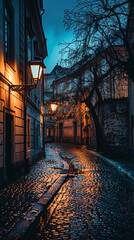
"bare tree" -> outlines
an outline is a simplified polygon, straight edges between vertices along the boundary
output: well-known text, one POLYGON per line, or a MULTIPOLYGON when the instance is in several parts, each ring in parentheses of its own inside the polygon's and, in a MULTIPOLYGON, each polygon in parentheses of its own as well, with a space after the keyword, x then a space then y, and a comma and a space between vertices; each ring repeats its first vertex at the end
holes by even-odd
MULTIPOLYGON (((81 107, 81 103, 85 103, 89 110, 89 114, 91 115, 94 122, 96 132, 96 136, 97 150, 99 151, 103 149, 103 142, 102 131, 98 116, 97 110, 103 101, 107 98, 116 98, 127 97, 126 93, 127 91, 127 77, 124 76, 124 70, 121 71, 118 63, 114 61, 109 57, 110 53, 109 48, 103 52, 98 53, 95 57, 86 58, 74 65, 66 71, 66 75, 63 77, 58 79, 54 84, 62 84, 64 81, 64 89, 56 93, 55 98, 59 103, 59 107, 57 111, 57 119, 60 120, 68 118, 71 115, 77 119, 84 115, 83 109, 81 107), (69 84, 71 82, 73 82, 73 85, 70 89, 69 84)), ((116 46, 116 51, 120 55, 121 52, 124 52, 124 48, 120 46, 116 46)))
POLYGON ((127 81, 122 74, 126 73, 132 80, 134 83, 134 57, 132 51, 132 46, 129 40, 129 34, 131 31, 131 18, 133 14, 132 8, 133 10, 134 0, 100 0, 96 1, 92 0, 77 0, 74 9, 70 10, 65 10, 64 17, 64 23, 66 31, 73 31, 74 37, 73 41, 68 43, 62 43, 63 47, 61 51, 61 62, 71 67, 72 70, 68 73, 68 79, 70 76, 77 77, 79 81, 78 91, 77 96, 81 96, 81 101, 84 101, 89 109, 95 124, 97 145, 97 150, 102 150, 102 135, 101 128, 96 110, 96 104, 100 103, 105 99, 102 90, 108 94, 112 91, 113 96, 108 97, 120 97, 125 96, 127 89, 127 81), (81 87, 83 79, 81 77, 81 73, 87 64, 93 76, 93 80, 86 89, 81 87), (107 64, 108 66, 106 70, 100 72, 101 68, 100 63, 100 59, 103 61, 104 68, 107 64), (76 69, 75 69, 76 65, 80 66, 76 69), (95 58, 95 62, 91 60, 95 58), (107 93, 105 89, 107 85, 107 93), (120 92, 116 90, 120 88, 120 92), (89 65, 92 61, 92 66, 89 65), (84 62, 85 66, 82 66, 84 62))
MULTIPOLYGON (((99 52, 109 48, 110 56, 113 60, 113 63, 118 63, 120 67, 124 69, 130 78, 134 81, 134 57, 132 53, 131 45, 129 41, 129 33, 131 30, 130 20, 133 14, 133 10, 134 0, 97 0, 99 1, 89 0, 86 1, 82 0, 77 0, 74 9, 70 10, 65 10, 64 17, 64 23, 66 31, 73 31, 74 37, 73 41, 68 43, 63 42, 63 47, 61 51, 61 61, 67 64, 72 66, 76 62, 81 60, 87 56, 96 56, 99 52), (119 54, 116 48, 113 47, 116 45, 124 45, 124 52, 119 54)), ((107 56, 104 58, 109 58, 107 50, 107 56)))

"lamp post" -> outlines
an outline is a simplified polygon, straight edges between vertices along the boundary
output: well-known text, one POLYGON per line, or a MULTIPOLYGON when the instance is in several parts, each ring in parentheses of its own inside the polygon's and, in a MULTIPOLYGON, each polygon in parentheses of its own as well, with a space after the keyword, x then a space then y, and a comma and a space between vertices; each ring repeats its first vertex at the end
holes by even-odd
POLYGON ((87 114, 89 110, 88 107, 85 107, 85 111, 86 113, 85 117, 86 121, 86 145, 90 144, 89 143, 88 134, 89 133, 88 130, 88 118, 89 118, 87 114))
MULTIPOLYGON (((56 111, 58 107, 58 105, 54 102, 52 103, 51 103, 50 107, 51 105, 51 109, 53 113, 56 112, 56 111)), ((53 126, 54 136, 54 140, 55 138, 55 121, 54 124, 54 128, 53 126)))
MULTIPOLYGON (((43 137, 42 135, 43 140, 42 155, 42 157, 46 157, 45 146, 45 123, 44 116, 45 116, 47 115, 43 114, 43 135, 42 133, 43 137)), ((55 112, 57 109, 58 105, 55 103, 51 103, 50 105, 52 112, 55 112)), ((44 83, 43 85, 43 104, 44 102, 44 83)))

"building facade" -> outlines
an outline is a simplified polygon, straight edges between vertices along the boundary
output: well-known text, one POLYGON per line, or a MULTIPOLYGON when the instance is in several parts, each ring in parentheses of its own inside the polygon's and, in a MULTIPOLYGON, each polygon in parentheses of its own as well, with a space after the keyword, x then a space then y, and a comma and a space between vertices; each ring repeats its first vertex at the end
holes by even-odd
MULTIPOLYGON (((134 99, 134 79, 129 78, 129 143, 131 154, 132 159, 134 159, 134 109, 133 105, 134 99)), ((130 20, 129 31, 128 38, 132 53, 133 57, 134 55, 134 6, 133 1, 130 6, 130 20)))
POLYGON ((44 59, 47 55, 46 42, 42 26, 41 12, 43 8, 43 1, 32 1, 32 8, 30 0, 26 1, 21 0, 17 1, 13 0, 0 0, 0 185, 3 185, 16 177, 19 177, 25 170, 27 159, 29 159, 29 163, 39 156, 41 152, 42 144, 41 139, 40 141, 42 116, 41 114, 43 94, 41 95, 42 84, 41 82, 32 90, 25 88, 24 86, 29 84, 34 85, 30 69, 29 62, 37 57, 44 59))
MULTIPOLYGON (((55 135, 57 140, 63 142, 69 142, 86 144, 93 148, 97 148, 97 132, 95 124, 95 121, 98 121, 100 128, 103 145, 104 150, 108 152, 110 150, 117 152, 128 152, 129 147, 128 142, 129 137, 128 134, 129 130, 128 119, 128 76, 124 72, 117 68, 111 71, 111 73, 101 80, 101 75, 107 73, 110 63, 105 59, 103 54, 101 52, 101 56, 95 57, 83 64, 81 63, 69 70, 67 75, 63 77, 62 76, 57 79, 53 82, 53 87, 56 97, 63 101, 68 102, 67 98, 70 99, 71 105, 66 106, 64 110, 61 107, 62 114, 67 111, 68 111, 67 117, 66 117, 61 120, 57 121, 55 135), (87 104, 92 107, 96 116, 97 120, 92 117, 94 117, 90 107, 87 108, 87 104), (89 99, 85 96, 91 96, 90 101, 90 105, 83 99, 89 99), (96 86, 95 76, 97 75, 99 77, 99 81, 96 86), (73 104, 75 106, 73 109, 73 104)), ((122 51, 121 47, 117 47, 118 51, 122 51)))
POLYGON ((65 76, 66 72, 66 68, 63 68, 57 64, 52 71, 48 74, 45 73, 44 76, 44 138, 45 142, 51 142, 55 141, 55 125, 56 121, 55 114, 52 112, 51 107, 51 103, 54 102, 55 98, 55 90, 57 89, 53 89, 52 85, 55 80, 62 76, 65 76))

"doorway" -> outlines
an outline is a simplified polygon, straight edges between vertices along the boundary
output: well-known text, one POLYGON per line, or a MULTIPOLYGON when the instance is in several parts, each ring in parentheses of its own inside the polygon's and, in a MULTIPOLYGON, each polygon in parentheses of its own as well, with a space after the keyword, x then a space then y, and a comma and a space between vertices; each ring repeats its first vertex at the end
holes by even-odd
POLYGON ((10 181, 11 181, 13 177, 12 160, 13 144, 13 116, 11 114, 7 113, 6 114, 6 121, 5 138, 5 156, 6 170, 7 180, 10 181))

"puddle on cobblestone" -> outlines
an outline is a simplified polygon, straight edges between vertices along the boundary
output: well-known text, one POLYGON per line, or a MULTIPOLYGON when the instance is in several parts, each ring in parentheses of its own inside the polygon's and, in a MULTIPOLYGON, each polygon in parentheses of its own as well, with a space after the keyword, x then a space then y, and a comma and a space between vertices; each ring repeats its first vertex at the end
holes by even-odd
POLYGON ((84 174, 85 174, 92 171, 91 169, 83 169, 85 168, 81 169, 78 163, 77 165, 74 161, 73 164, 70 160, 70 158, 69 160, 67 157, 63 159, 68 163, 69 167, 69 174, 79 175, 84 174))

